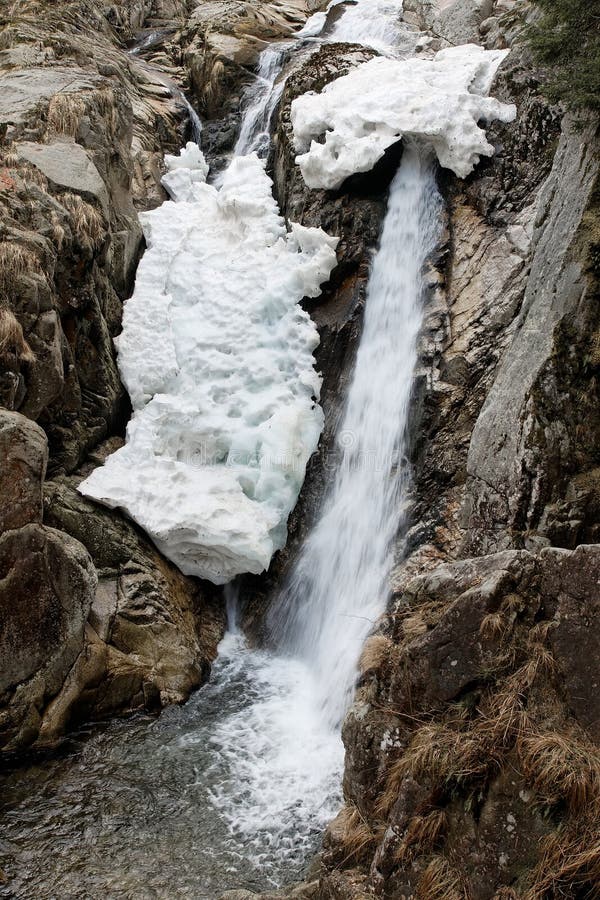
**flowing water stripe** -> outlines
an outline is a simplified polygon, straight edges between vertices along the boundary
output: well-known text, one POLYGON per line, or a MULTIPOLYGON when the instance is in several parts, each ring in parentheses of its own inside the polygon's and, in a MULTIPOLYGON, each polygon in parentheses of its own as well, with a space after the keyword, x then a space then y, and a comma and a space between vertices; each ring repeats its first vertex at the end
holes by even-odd
POLYGON ((319 521, 308 538, 273 616, 273 627, 284 649, 305 661, 317 675, 320 696, 318 701, 331 728, 338 726, 351 698, 357 661, 363 643, 373 624, 385 609, 388 594, 387 581, 393 558, 393 543, 402 522, 402 511, 411 472, 406 461, 406 439, 413 377, 416 361, 416 342, 422 319, 423 266, 435 247, 439 233, 441 200, 436 187, 434 166, 429 155, 409 146, 392 184, 379 250, 375 257, 368 286, 362 337, 338 439, 342 460, 319 521))

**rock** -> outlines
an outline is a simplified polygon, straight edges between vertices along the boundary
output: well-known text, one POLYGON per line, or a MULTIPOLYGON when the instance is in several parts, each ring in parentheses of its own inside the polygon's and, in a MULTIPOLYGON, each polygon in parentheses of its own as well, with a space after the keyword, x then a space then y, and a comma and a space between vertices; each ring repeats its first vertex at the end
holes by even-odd
POLYGON ((96 200, 100 205, 107 219, 109 215, 109 203, 106 187, 98 171, 84 150, 79 144, 68 142, 58 142, 42 145, 29 142, 16 143, 16 151, 20 157, 35 165, 56 188, 73 191, 88 199, 96 200))
MULTIPOLYGON (((2 90, 0 94, 0 121, 14 125, 24 124, 41 101, 47 101, 53 96, 59 93, 73 94, 92 89, 98 84, 98 79, 91 73, 69 67, 60 66, 44 67, 33 66, 26 69, 7 72, 2 75, 2 90)), ((28 65, 29 57, 22 56, 21 62, 28 65)), ((20 61, 13 55, 13 66, 20 61)))
POLYGON ((80 543, 61 532, 34 523, 17 530, 5 533, 0 539, 0 653, 3 663, 0 673, 0 746, 7 750, 32 742, 37 738, 44 706, 59 690, 83 646, 85 624, 93 599, 96 586, 96 574, 90 557, 80 543))
POLYGON ((433 31, 451 44, 456 45, 471 43, 479 43, 479 28, 482 22, 491 16, 495 0, 440 0, 439 4, 440 10, 433 20, 433 31))
MULTIPOLYGON (((430 857, 432 846, 409 837, 428 814, 442 817, 434 852, 450 861, 471 897, 489 900, 504 886, 527 881, 541 858, 540 843, 564 821, 560 806, 553 817, 542 816, 531 770, 523 755, 523 740, 543 739, 580 742, 594 758, 600 740, 597 689, 599 682, 597 624, 600 577, 600 544, 569 551, 549 548, 537 555, 517 550, 451 563, 411 580, 399 590, 383 630, 396 643, 386 663, 361 686, 343 732, 348 751, 344 783, 346 801, 355 805, 375 835, 359 856, 349 861, 342 834, 333 823, 326 835, 321 888, 334 876, 361 885, 367 895, 401 896, 418 890, 420 876, 430 857)), ((346 886, 338 896, 353 896, 346 886)))
POLYGON ((554 613, 556 626, 551 630, 550 643, 559 668, 568 706, 575 717, 588 732, 593 740, 600 745, 600 550, 598 546, 589 545, 579 547, 571 554, 553 549, 542 550, 541 557, 544 563, 543 578, 543 590, 547 597, 548 613, 554 613))
MULTIPOLYGON (((3 230, 0 253, 6 255, 4 292, 35 359, 8 372, 0 365, 0 393, 4 402, 40 424, 49 436, 50 471, 72 472, 83 460, 86 453, 111 432, 122 428, 129 411, 118 373, 113 339, 119 332, 123 300, 129 295, 143 242, 136 208, 154 204, 165 196, 159 183, 163 154, 180 146, 179 128, 184 114, 165 87, 165 98, 144 98, 139 90, 138 73, 104 15, 104 5, 97 0, 82 7, 80 0, 70 0, 60 11, 50 5, 36 26, 39 45, 46 48, 41 60, 26 51, 30 25, 23 10, 14 11, 10 68, 1 75, 0 118, 7 128, 0 158, 0 202, 3 230), (57 33, 61 32, 60 65, 56 65, 53 49, 57 33)), ((139 3, 121 9, 125 29, 127 16, 147 15, 148 4, 139 3)))
POLYGON ((580 262, 573 258, 573 249, 600 169, 593 140, 573 132, 567 119, 551 173, 538 199, 533 237, 533 255, 523 305, 514 336, 473 431, 467 463, 469 482, 465 510, 469 525, 468 545, 471 551, 477 546, 485 551, 502 548, 510 529, 535 529, 545 500, 555 499, 560 485, 553 479, 556 468, 568 473, 568 467, 561 465, 569 446, 568 427, 549 424, 542 442, 537 433, 547 425, 542 395, 555 389, 549 380, 557 363, 564 366, 557 344, 558 325, 576 314, 588 288, 580 262))
POLYGON ((0 496, 2 500, 0 511, 0 533, 21 527, 30 523, 42 523, 42 484, 45 474, 48 455, 46 436, 40 427, 18 413, 0 409, 0 496))
POLYGON ((70 685, 60 701, 67 709, 60 715, 68 722, 71 714, 76 718, 110 714, 120 710, 144 706, 150 709, 185 700, 207 677, 225 626, 225 618, 220 600, 197 582, 186 578, 163 558, 131 522, 84 499, 77 491, 78 478, 58 478, 45 486, 45 522, 76 536, 89 551, 100 576, 88 621, 93 631, 86 644, 88 654, 97 657, 100 652, 93 644, 100 641, 105 645, 103 678, 99 681, 84 659, 74 687, 70 685))

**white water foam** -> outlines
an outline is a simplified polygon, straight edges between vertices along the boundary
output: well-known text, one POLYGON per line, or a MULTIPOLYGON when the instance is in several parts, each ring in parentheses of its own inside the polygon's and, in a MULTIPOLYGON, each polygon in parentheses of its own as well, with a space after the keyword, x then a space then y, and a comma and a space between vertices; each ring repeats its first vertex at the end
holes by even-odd
MULTIPOLYGON (((231 633, 221 643, 219 663, 221 677, 233 680, 243 675, 251 684, 251 703, 218 723, 208 740, 214 751, 215 765, 221 772, 225 761, 225 776, 213 781, 211 796, 215 808, 228 824, 232 840, 265 871, 279 868, 282 875, 285 862, 302 862, 315 848, 319 836, 340 805, 340 774, 343 761, 343 746, 339 732, 329 728, 314 700, 317 690, 314 673, 304 661, 247 648, 240 633, 231 633)), ((181 740, 188 745, 208 739, 206 735, 192 732, 181 740)), ((202 775, 211 780, 210 770, 202 775)))

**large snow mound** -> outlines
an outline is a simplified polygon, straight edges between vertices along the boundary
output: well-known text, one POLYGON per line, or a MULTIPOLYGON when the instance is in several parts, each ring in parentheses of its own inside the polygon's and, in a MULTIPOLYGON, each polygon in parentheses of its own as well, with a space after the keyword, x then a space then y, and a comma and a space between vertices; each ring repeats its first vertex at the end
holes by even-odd
POLYGON ((482 156, 491 156, 495 152, 478 122, 497 119, 508 123, 516 117, 516 107, 488 97, 496 71, 510 50, 486 50, 476 45, 466 45, 441 50, 431 59, 410 58, 405 60, 375 58, 358 66, 348 74, 328 84, 320 94, 310 92, 297 98, 292 104, 291 115, 298 163, 306 184, 312 188, 337 189, 350 174, 370 170, 389 147, 403 137, 423 138, 432 145, 442 166, 452 169, 460 177, 467 177, 482 156))
POLYGON ((139 266, 134 294, 125 306, 123 331, 118 341, 120 370, 134 408, 125 444, 80 485, 81 492, 111 507, 121 507, 152 537, 159 549, 185 572, 222 584, 243 572, 259 573, 268 567, 272 554, 286 543, 288 518, 303 483, 307 461, 317 446, 323 422, 318 400, 321 380, 315 371, 313 353, 319 339, 314 323, 298 303, 305 296, 316 297, 336 262, 336 240, 319 229, 292 225, 289 233, 272 196, 272 183, 256 155, 234 159, 219 190, 205 183, 207 168, 202 152, 191 142, 179 157, 167 157, 168 170, 163 182, 174 201, 142 216, 148 248, 139 266))

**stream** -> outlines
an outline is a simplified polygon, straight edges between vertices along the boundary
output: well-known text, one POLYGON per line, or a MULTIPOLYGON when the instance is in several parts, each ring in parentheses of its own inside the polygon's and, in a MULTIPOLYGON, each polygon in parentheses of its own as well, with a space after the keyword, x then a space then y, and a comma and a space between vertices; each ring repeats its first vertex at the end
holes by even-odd
MULTIPOLYGON (((0 897, 29 898, 216 898, 228 888, 264 889, 300 880, 320 845, 323 829, 341 806, 342 743, 341 722, 352 696, 358 658, 373 623, 385 610, 393 543, 401 523, 403 494, 406 488, 405 440, 417 338, 421 322, 422 266, 436 244, 440 200, 435 187, 435 170, 424 150, 409 147, 391 189, 389 207, 369 283, 363 335, 338 439, 342 460, 319 519, 273 607, 270 624, 277 652, 250 649, 235 625, 235 607, 209 682, 183 707, 166 709, 158 719, 142 716, 89 727, 74 736, 54 756, 35 759, 2 775, 0 783, 0 866, 10 877, 10 890, 0 884, 0 897)), ((297 46, 328 40, 356 41, 395 54, 401 41, 400 2, 361 0, 343 10, 329 29, 324 14, 316 14, 298 35, 297 46)), ((288 40, 263 52, 256 81, 246 93, 236 154, 268 151, 270 124, 284 84, 286 62, 297 44, 288 40)), ((200 140, 200 123, 195 121, 194 138, 200 140)))

